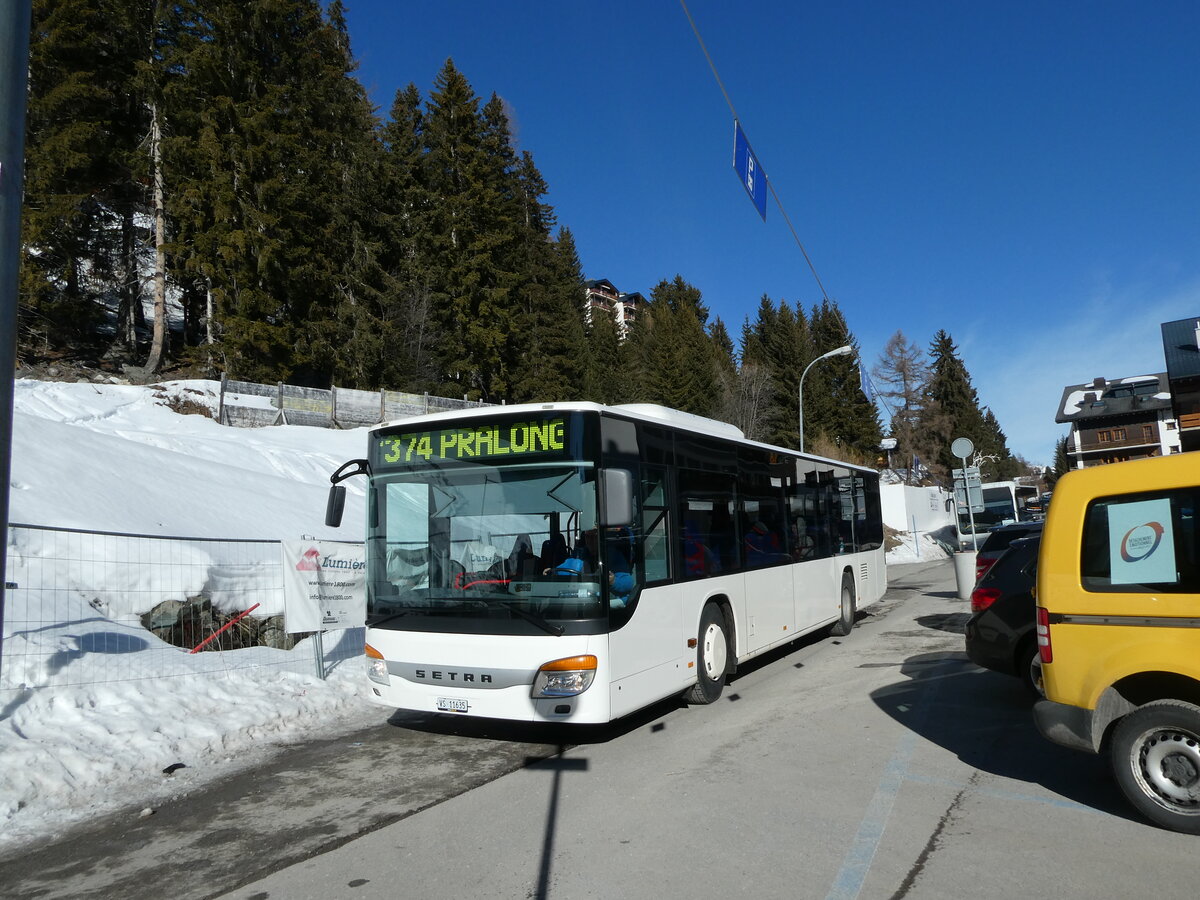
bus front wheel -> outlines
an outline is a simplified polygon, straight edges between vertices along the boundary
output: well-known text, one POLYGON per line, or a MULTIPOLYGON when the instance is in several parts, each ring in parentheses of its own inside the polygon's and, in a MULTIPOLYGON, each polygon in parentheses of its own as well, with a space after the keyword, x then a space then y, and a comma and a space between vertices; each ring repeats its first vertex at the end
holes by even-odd
POLYGON ((704 609, 700 622, 697 647, 697 683, 684 695, 687 702, 695 704, 708 704, 717 700, 722 692, 728 665, 729 649, 726 631, 727 625, 724 615, 718 606, 710 603, 704 609))
POLYGON ((1146 818, 1169 830, 1200 835, 1200 707, 1183 701, 1163 700, 1146 704, 1122 718, 1113 733, 1111 759, 1116 780, 1129 801, 1146 818))

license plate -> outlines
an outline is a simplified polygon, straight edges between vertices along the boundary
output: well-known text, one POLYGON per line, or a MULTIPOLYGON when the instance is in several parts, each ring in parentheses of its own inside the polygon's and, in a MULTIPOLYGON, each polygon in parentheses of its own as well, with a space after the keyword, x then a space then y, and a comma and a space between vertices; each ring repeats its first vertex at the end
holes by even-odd
POLYGON ((468 711, 468 703, 465 699, 451 698, 437 698, 436 703, 438 711, 460 712, 464 713, 468 711))

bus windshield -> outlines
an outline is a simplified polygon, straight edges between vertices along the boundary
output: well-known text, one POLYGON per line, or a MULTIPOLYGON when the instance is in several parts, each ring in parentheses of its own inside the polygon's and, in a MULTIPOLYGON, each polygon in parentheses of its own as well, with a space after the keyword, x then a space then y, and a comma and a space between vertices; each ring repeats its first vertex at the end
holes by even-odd
POLYGON ((973 518, 975 530, 980 533, 989 532, 998 526, 1018 521, 1017 511, 1012 489, 1008 486, 984 486, 982 490, 984 510, 970 514, 965 510, 959 509, 959 532, 970 535, 973 518))
POLYGON ((368 539, 373 545, 367 623, 373 627, 411 628, 419 619, 437 619, 439 629, 459 630, 448 618, 472 623, 466 630, 484 632, 529 631, 529 623, 543 626, 553 620, 599 619, 606 616, 610 572, 620 567, 618 536, 596 533, 596 471, 591 463, 573 462, 422 470, 382 474, 375 479, 373 523, 368 539))

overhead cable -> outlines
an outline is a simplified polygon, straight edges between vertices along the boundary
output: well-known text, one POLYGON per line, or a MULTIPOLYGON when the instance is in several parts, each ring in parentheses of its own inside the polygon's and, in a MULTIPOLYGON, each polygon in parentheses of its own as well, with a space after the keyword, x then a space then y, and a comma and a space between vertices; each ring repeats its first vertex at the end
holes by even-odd
MULTIPOLYGON (((766 178, 767 186, 786 224, 806 262, 822 294, 822 298, 828 302, 829 298, 812 261, 802 243, 774 187, 769 174, 766 178)), ((741 122, 731 99, 687 5, 686 0, 679 0, 696 38, 735 121, 741 122)))

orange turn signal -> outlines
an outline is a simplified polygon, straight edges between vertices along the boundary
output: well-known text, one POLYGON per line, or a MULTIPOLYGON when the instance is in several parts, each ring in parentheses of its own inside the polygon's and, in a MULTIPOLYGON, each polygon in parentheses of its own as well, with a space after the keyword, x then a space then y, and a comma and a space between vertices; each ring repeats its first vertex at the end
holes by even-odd
POLYGON ((540 667, 540 671, 566 671, 595 670, 598 664, 597 657, 589 654, 569 657, 546 663, 540 667))

